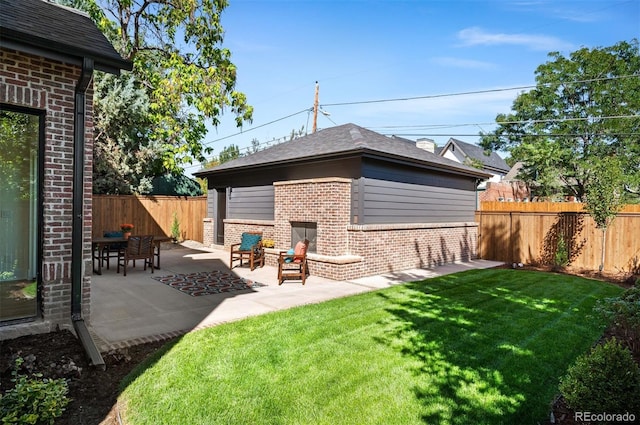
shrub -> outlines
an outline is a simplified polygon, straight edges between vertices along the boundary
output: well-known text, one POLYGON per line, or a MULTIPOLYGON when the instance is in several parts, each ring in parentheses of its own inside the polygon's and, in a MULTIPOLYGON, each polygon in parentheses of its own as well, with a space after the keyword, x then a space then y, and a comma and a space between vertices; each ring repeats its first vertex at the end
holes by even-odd
POLYGON ((0 397, 0 417, 3 424, 53 424, 56 418, 61 416, 69 401, 67 396, 68 390, 67 382, 63 379, 52 379, 42 378, 42 374, 34 374, 31 378, 17 373, 24 360, 18 357, 12 375, 15 386, 0 397))
POLYGON ((171 230, 172 238, 176 241, 178 241, 180 236, 180 224, 178 218, 177 212, 173 212, 173 220, 171 230))
POLYGON ((596 346, 590 353, 580 356, 573 365, 569 367, 567 375, 561 379, 559 388, 571 408, 577 411, 581 411, 617 413, 636 412, 640 409, 640 370, 633 358, 630 351, 619 343, 616 339, 612 338, 604 344, 596 346))
POLYGON ((556 250, 554 256, 554 266, 559 267, 566 267, 569 263, 569 250, 563 235, 558 238, 556 250))
POLYGON ((607 298, 598 302, 593 310, 600 313, 606 320, 610 321, 613 327, 617 329, 620 334, 625 337, 630 349, 634 352, 640 352, 640 285, 636 285, 628 289, 619 297, 611 298, 607 298))

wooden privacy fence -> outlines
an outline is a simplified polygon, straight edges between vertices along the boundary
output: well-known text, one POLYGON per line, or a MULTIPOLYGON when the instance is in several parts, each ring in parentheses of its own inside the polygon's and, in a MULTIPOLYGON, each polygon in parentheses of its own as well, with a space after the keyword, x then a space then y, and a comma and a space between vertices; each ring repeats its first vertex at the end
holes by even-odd
POLYGON ((92 228, 93 236, 102 236, 105 231, 120 230, 120 225, 124 223, 132 223, 135 227, 132 234, 147 234, 171 236, 174 212, 177 213, 179 223, 181 239, 203 242, 203 220, 206 216, 207 210, 206 196, 196 197, 116 195, 93 195, 93 221, 92 228))
MULTIPOLYGON (((480 208, 476 213, 476 220, 479 224, 478 237, 479 258, 510 263, 517 262, 528 264, 554 264, 559 242, 561 238, 567 247, 571 266, 593 270, 598 270, 601 261, 602 233, 580 203, 559 203, 543 202, 539 203, 503 202, 482 202, 480 208)), ((640 205, 626 205, 607 230, 604 269, 608 271, 620 271, 640 273, 640 205)))

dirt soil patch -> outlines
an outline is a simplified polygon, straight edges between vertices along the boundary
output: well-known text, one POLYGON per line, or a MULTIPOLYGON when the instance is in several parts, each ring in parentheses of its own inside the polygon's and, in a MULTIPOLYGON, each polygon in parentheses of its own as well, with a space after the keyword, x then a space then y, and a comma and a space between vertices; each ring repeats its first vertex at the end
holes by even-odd
MULTIPOLYGON (((119 393, 119 385, 123 378, 145 359, 169 341, 153 342, 138 345, 102 354, 107 367, 104 371, 89 365, 85 352, 79 341, 71 332, 64 330, 46 334, 27 336, 0 342, 0 389, 3 393, 12 386, 11 372, 16 356, 25 359, 22 372, 39 373, 48 378, 64 378, 68 380, 70 402, 61 418, 56 421, 56 425, 118 425, 117 411, 114 407, 119 393)), ((566 273, 607 281, 629 288, 632 284, 631 276, 619 273, 603 273, 566 269, 556 270, 546 267, 522 266, 517 269, 524 269, 566 273)), ((573 421, 573 414, 561 397, 549 402, 558 425, 576 425, 581 423, 573 421)), ((506 265, 509 269, 514 265, 506 265)))
POLYGON ((40 373, 47 378, 64 378, 68 381, 70 402, 62 416, 56 420, 55 425, 118 425, 115 406, 119 391, 119 384, 134 367, 170 340, 142 344, 110 352, 102 355, 107 367, 104 371, 89 365, 84 349, 72 332, 65 330, 44 334, 20 337, 12 340, 0 341, 0 390, 4 393, 11 385, 11 372, 16 356, 25 359, 21 373, 40 373))

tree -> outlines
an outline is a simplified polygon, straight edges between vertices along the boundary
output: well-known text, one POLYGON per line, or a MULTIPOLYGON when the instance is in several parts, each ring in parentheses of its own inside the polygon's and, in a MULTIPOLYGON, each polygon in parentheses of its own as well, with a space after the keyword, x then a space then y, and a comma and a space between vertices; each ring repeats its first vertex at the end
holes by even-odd
POLYGON ((604 270, 604 265, 606 246, 606 233, 607 229, 622 207, 624 203, 624 176, 622 172, 622 165, 620 159, 616 156, 599 158, 591 164, 591 182, 586 189, 586 199, 585 208, 596 223, 597 228, 601 229, 602 233, 601 256, 600 271, 604 270))
POLYGON ((145 90, 141 88, 133 74, 127 73, 119 77, 101 73, 96 76, 94 87, 94 146, 93 193, 102 194, 115 194, 148 193, 151 189, 151 182, 154 176, 163 174, 162 155, 163 145, 150 136, 153 126, 149 111, 149 99, 145 90))
MULTIPOLYGON (((236 68, 231 61, 231 52, 222 46, 223 34, 220 16, 229 3, 225 0, 181 0, 176 2, 168 0, 57 0, 86 11, 123 57, 133 62, 134 87, 144 90, 148 100, 147 125, 137 136, 138 140, 146 139, 145 146, 152 146, 159 155, 158 161, 163 171, 181 172, 180 164, 203 161, 210 149, 203 146, 202 142, 206 133, 206 120, 218 126, 220 117, 226 109, 235 114, 237 126, 251 120, 253 108, 247 104, 245 95, 235 90, 236 68)), ((105 140, 119 142, 117 135, 109 134, 105 140)), ((148 158, 155 168, 157 158, 148 158)), ((123 153, 123 155, 137 155, 136 151, 123 153)))
POLYGON ((249 154, 255 153, 259 151, 260 151, 260 143, 258 139, 257 138, 253 138, 251 141, 251 145, 247 150, 249 154))
POLYGON ((237 145, 231 145, 229 146, 224 148, 221 152, 218 157, 218 164, 221 164, 237 158, 240 157, 240 153, 239 148, 237 145))
POLYGON ((488 150, 508 150, 512 158, 525 164, 522 176, 531 183, 550 193, 560 186, 566 187, 572 194, 581 199, 591 185, 596 184, 594 168, 600 158, 615 156, 620 165, 624 183, 629 188, 637 188, 640 181, 640 149, 638 141, 640 134, 640 61, 638 40, 620 42, 611 47, 590 49, 586 48, 579 49, 566 58, 557 52, 549 53, 551 60, 536 69, 536 87, 530 91, 520 94, 513 103, 511 113, 496 116, 497 128, 491 133, 481 133, 481 146, 488 150))

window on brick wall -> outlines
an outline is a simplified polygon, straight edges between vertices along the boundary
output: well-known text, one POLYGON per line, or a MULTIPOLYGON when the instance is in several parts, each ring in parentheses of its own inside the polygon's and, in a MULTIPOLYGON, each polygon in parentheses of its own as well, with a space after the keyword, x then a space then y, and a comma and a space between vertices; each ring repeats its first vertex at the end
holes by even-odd
POLYGON ((5 105, 1 105, 0 116, 0 138, 3 142, 0 152, 0 304, 0 322, 29 319, 37 316, 37 303, 39 260, 38 256, 39 210, 40 166, 41 162, 40 147, 42 139, 43 117, 42 113, 31 113, 20 110, 5 110, 5 105))
POLYGON ((309 242, 308 252, 312 253, 316 253, 317 229, 317 223, 307 222, 291 222, 291 227, 292 231, 291 236, 291 240, 293 247, 299 241, 306 239, 308 238, 309 242))

